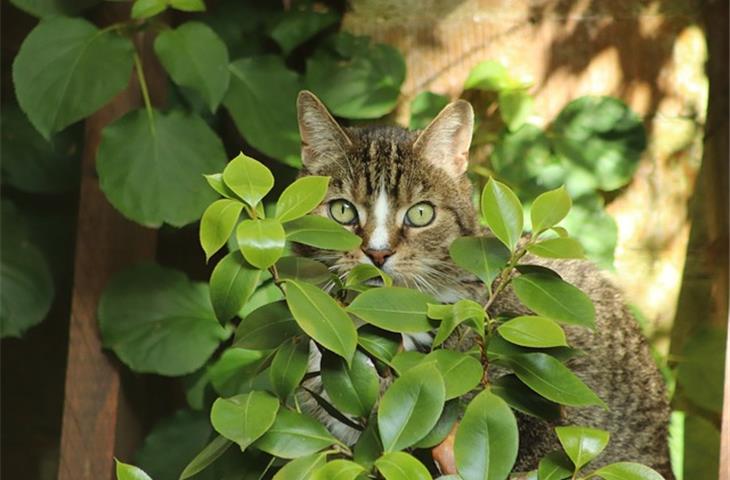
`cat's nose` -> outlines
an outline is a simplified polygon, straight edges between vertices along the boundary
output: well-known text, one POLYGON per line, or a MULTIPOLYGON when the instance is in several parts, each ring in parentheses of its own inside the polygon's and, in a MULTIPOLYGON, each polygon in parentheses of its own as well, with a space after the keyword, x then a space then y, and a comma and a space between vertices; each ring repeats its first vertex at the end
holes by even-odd
POLYGON ((385 249, 363 249, 363 252, 370 258, 374 265, 378 267, 382 267, 387 259, 395 253, 391 250, 385 249))

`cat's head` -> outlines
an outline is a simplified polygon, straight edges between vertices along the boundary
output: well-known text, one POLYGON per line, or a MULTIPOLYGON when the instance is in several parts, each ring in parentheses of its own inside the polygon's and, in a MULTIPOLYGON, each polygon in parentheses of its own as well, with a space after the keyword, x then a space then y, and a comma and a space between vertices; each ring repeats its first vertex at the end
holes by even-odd
POLYGON ((302 142, 303 175, 323 175, 331 177, 328 193, 323 202, 313 213, 331 218, 362 238, 361 248, 347 252, 335 252, 304 248, 301 252, 325 263, 336 273, 342 276, 359 263, 371 263, 388 273, 397 285, 417 288, 447 301, 464 294, 464 280, 468 276, 451 262, 447 248, 455 238, 476 233, 477 222, 472 200, 472 187, 465 174, 473 126, 473 110, 469 103, 461 100, 448 104, 424 131, 414 132, 392 126, 341 128, 317 98, 308 91, 299 93, 297 105, 299 126, 302 142))

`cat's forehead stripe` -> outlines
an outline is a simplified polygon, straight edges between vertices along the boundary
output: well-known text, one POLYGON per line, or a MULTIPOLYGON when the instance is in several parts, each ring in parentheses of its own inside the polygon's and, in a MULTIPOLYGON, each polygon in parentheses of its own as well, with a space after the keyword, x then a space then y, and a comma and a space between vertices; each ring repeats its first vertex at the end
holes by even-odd
POLYGON ((384 188, 381 188, 379 192, 373 208, 373 212, 374 230, 370 237, 368 247, 372 249, 379 250, 389 249, 389 244, 388 219, 390 212, 388 197, 384 188))

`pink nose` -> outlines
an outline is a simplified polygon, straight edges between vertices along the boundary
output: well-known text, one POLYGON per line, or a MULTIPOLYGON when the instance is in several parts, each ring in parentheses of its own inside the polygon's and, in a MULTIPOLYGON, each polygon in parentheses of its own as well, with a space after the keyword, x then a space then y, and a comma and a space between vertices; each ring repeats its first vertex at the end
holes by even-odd
POLYGON ((374 265, 378 267, 382 267, 385 262, 388 258, 394 254, 393 250, 379 249, 363 249, 363 251, 372 261, 374 265))

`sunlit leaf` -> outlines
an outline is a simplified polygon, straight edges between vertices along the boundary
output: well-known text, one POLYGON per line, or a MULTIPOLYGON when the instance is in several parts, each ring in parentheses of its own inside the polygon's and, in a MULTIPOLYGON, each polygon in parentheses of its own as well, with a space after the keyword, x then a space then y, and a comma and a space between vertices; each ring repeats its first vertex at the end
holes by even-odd
POLYGON ((236 232, 236 236, 239 246, 244 257, 250 264, 261 269, 265 269, 276 263, 282 255, 285 247, 285 232, 282 226, 277 220, 271 219, 263 219, 261 220, 245 220, 239 223, 236 232))
POLYGON ((412 333, 429 331, 432 327, 427 317, 428 303, 435 303, 434 299, 427 295, 415 290, 398 287, 384 287, 369 290, 361 294, 348 306, 347 310, 368 323, 389 331, 412 333))
POLYGON ((312 417, 285 409, 281 409, 278 413, 275 422, 267 432, 253 446, 263 451, 282 458, 292 459, 312 454, 337 442, 324 426, 312 417))
POLYGON ((326 195, 329 181, 329 177, 317 176, 307 176, 297 180, 287 187, 282 193, 277 202, 275 218, 284 223, 302 217, 318 206, 326 195))
POLYGON ((516 195, 505 185, 490 178, 482 193, 481 200, 481 211, 482 217, 496 237, 504 243, 510 250, 514 249, 521 236, 523 227, 523 212, 521 204, 516 195))
POLYGON ((561 322, 588 327, 593 327, 595 323, 595 307, 589 297, 578 288, 554 276, 541 273, 529 273, 518 276, 512 280, 513 289, 518 298, 529 308, 539 315, 561 322))
POLYGON ((245 449, 270 429, 275 422, 279 408, 279 403, 276 398, 265 392, 254 391, 249 393, 227 398, 220 398, 216 400, 211 409, 211 423, 217 432, 228 439, 238 444, 241 450, 245 449))

